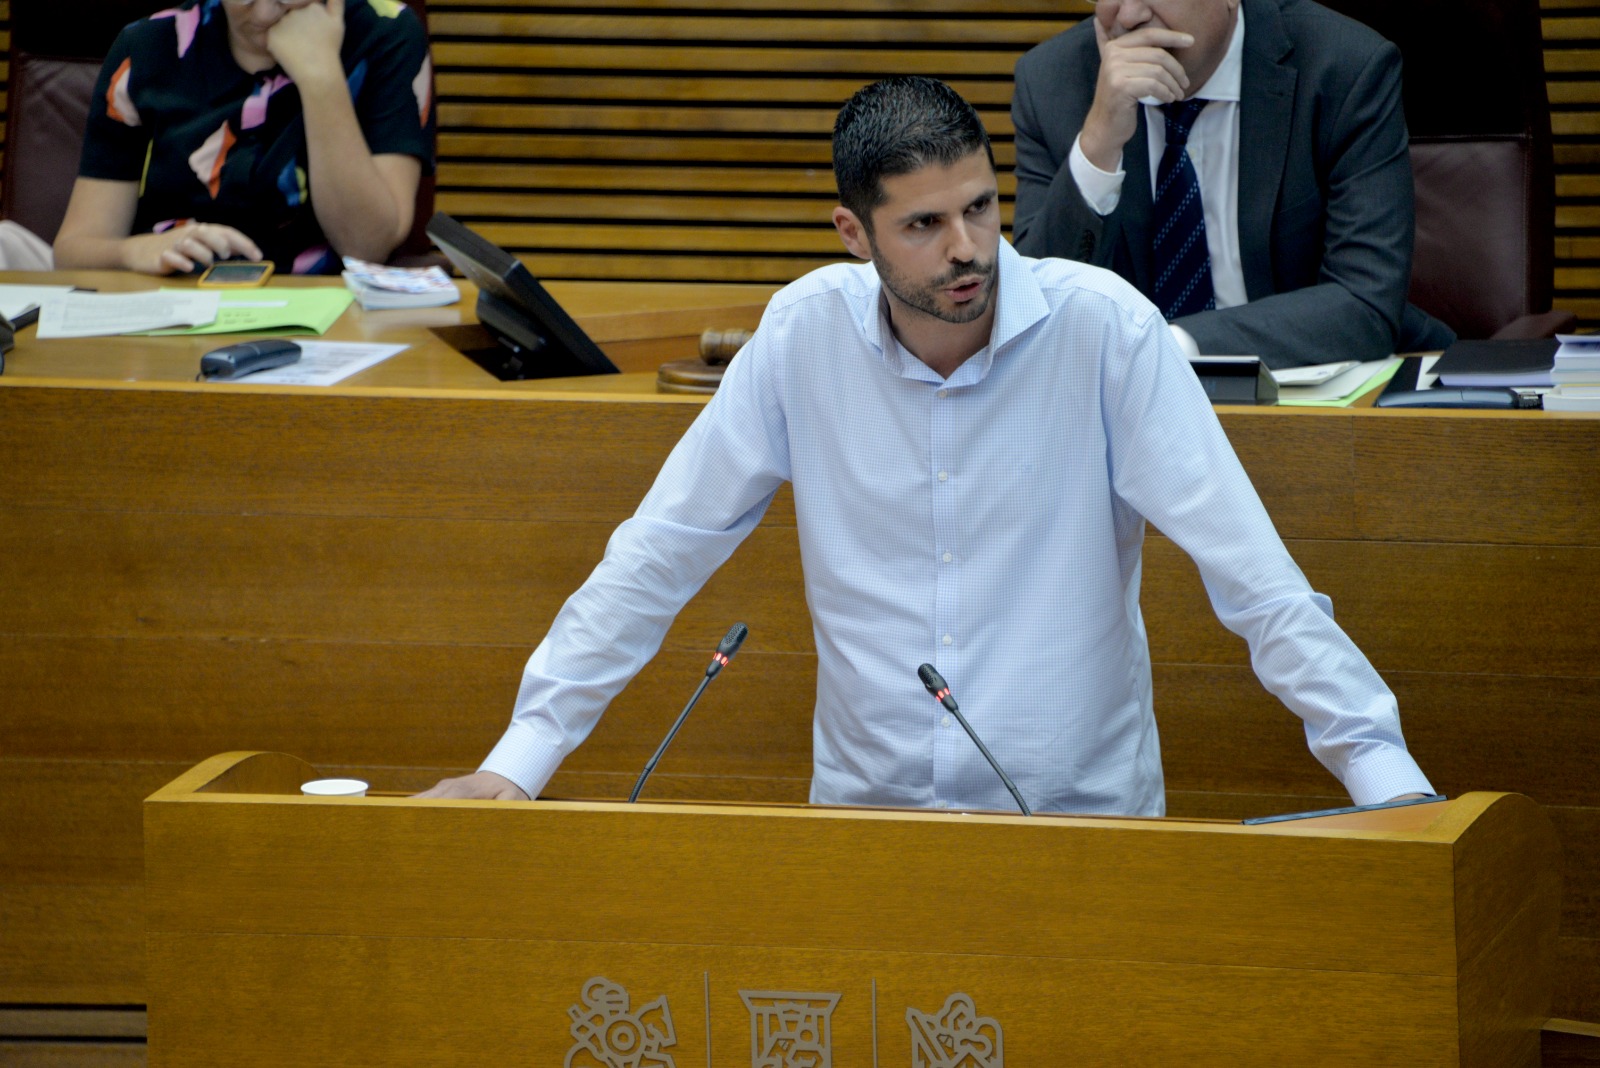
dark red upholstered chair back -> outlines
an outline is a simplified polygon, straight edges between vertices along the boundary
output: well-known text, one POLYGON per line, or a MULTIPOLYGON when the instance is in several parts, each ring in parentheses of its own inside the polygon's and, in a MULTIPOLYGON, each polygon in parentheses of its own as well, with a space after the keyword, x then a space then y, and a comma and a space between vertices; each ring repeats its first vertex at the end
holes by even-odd
POLYGON ((10 103, 5 139, 3 175, 0 180, 0 218, 11 219, 51 243, 63 219, 77 169, 88 105, 101 63, 96 59, 13 53, 8 90, 10 103))
MULTIPOLYGON (((12 60, 3 166, 0 170, 0 217, 15 221, 52 243, 63 219, 78 166, 91 95, 101 63, 122 26, 170 5, 173 0, 77 0, 65 5, 44 0, 13 0, 12 60)), ((433 213, 435 180, 425 175, 419 184, 411 233, 393 255, 396 261, 425 256, 432 246, 423 230, 433 213)), ((405 0, 426 26, 426 0, 405 0)))
POLYGON ((1538 0, 1322 0, 1327 5, 1373 27, 1400 47, 1404 60, 1404 95, 1416 189, 1416 242, 1410 296, 1414 303, 1446 322, 1463 337, 1482 338, 1501 332, 1539 334, 1560 323, 1550 317, 1536 324, 1516 320, 1550 310, 1554 259, 1554 164, 1538 0))

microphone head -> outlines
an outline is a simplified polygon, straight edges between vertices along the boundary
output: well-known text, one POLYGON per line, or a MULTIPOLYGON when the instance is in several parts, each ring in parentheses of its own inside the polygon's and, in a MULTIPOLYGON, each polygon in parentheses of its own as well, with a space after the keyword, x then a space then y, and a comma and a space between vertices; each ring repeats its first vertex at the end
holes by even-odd
POLYGON ((739 622, 734 624, 719 644, 718 651, 724 659, 730 659, 740 648, 748 636, 750 630, 745 623, 739 622))
POLYGON ((923 663, 917 670, 918 676, 929 693, 937 697, 944 691, 948 689, 946 682, 937 670, 930 663, 923 663))

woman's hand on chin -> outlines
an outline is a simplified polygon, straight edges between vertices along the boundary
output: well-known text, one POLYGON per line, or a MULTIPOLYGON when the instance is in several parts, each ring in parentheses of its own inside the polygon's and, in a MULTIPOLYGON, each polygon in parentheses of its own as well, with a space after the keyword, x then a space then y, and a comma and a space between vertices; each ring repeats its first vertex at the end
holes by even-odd
POLYGON ((304 89, 307 85, 315 85, 318 79, 336 79, 343 84, 344 76, 340 55, 344 32, 344 0, 329 0, 325 3, 313 3, 289 11, 266 32, 266 48, 288 76, 304 89))

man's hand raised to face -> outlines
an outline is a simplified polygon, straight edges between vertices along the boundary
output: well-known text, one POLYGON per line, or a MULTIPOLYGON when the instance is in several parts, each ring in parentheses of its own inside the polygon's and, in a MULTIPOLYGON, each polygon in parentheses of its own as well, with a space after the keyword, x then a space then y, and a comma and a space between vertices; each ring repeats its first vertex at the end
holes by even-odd
POLYGON ((1191 47, 1195 39, 1189 34, 1148 24, 1114 37, 1098 10, 1094 24, 1101 60, 1094 99, 1081 132, 1080 144, 1086 158, 1102 171, 1113 172, 1119 168, 1123 147, 1136 131, 1140 100, 1150 98, 1167 104, 1185 98, 1189 88, 1189 76, 1170 50, 1191 47))

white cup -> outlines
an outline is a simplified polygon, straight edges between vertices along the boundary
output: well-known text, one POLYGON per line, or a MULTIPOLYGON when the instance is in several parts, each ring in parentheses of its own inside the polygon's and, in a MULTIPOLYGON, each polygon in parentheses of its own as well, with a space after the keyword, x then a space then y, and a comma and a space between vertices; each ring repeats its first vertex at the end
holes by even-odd
POLYGON ((301 793, 305 795, 324 796, 365 796, 369 784, 359 779, 339 778, 312 780, 301 785, 301 793))

